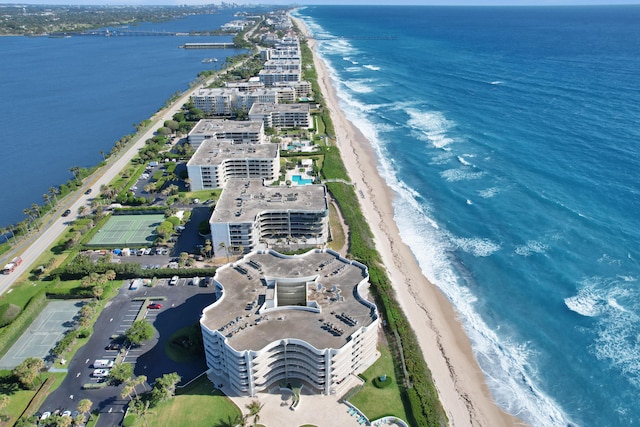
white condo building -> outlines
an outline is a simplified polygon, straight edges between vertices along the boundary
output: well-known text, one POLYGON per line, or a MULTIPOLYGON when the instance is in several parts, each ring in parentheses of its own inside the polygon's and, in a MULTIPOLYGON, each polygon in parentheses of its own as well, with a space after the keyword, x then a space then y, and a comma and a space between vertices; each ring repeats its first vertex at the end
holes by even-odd
POLYGON ((249 118, 253 121, 262 121, 265 128, 271 127, 290 128, 298 127, 301 128, 311 128, 311 123, 310 105, 306 103, 286 104, 279 104, 255 103, 249 111, 249 118))
POLYGON ((282 82, 297 82, 301 80, 301 72, 297 70, 286 70, 282 69, 272 70, 267 70, 263 69, 259 71, 258 76, 261 82, 266 86, 271 86, 277 83, 282 82))
POLYGON ((239 121, 219 119, 204 119, 199 121, 189 133, 188 138, 189 142, 195 150, 206 140, 213 139, 230 139, 236 144, 262 144, 265 140, 264 128, 263 121, 239 121))
POLYGON ((236 107, 239 90, 235 88, 202 88, 193 94, 192 98, 194 106, 200 109, 207 114, 221 116, 231 116, 236 107))
POLYGON ((292 187, 265 187, 261 179, 228 179, 210 219, 211 241, 215 251, 223 244, 228 249, 242 247, 244 251, 250 251, 262 242, 274 242, 278 240, 295 239, 300 242, 304 241, 314 244, 322 244, 327 241, 329 209, 326 189, 324 185, 308 185, 292 187))
POLYGON ((339 395, 347 391, 350 377, 366 370, 377 358, 377 340, 380 320, 377 309, 368 296, 368 270, 365 265, 345 259, 333 251, 316 249, 302 255, 286 256, 273 251, 256 251, 248 254, 238 261, 219 268, 214 277, 216 299, 214 303, 204 309, 200 321, 203 337, 209 378, 231 389, 231 395, 252 396, 275 385, 296 381, 318 393, 339 395))
POLYGON ((256 178, 271 181, 278 179, 280 165, 279 144, 236 144, 231 140, 207 139, 198 148, 187 164, 187 170, 190 182, 191 191, 222 188, 228 180, 236 178, 256 178))

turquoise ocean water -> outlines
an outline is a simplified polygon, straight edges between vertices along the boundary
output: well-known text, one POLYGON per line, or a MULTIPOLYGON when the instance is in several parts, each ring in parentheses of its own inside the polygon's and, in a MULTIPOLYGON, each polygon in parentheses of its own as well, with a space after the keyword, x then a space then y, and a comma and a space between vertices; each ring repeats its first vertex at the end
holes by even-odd
POLYGON ((586 7, 492 8, 311 6, 295 12, 309 25, 318 41, 318 53, 327 61, 345 114, 370 138, 381 161, 380 171, 396 194, 395 216, 404 241, 410 245, 425 275, 439 286, 457 308, 494 396, 504 409, 535 426, 632 426, 640 424, 640 262, 640 25, 640 7, 586 7))

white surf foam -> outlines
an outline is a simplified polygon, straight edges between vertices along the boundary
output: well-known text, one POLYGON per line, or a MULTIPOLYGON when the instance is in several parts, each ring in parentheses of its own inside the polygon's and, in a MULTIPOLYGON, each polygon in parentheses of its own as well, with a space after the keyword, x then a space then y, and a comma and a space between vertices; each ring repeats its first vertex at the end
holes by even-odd
POLYGON ((453 237, 452 240, 454 244, 462 250, 477 257, 487 257, 500 250, 501 246, 497 243, 489 239, 483 238, 459 238, 453 237))
MULTIPOLYGON (((536 387, 530 360, 532 356, 526 345, 515 342, 504 336, 499 336, 484 321, 474 308, 476 298, 455 271, 450 255, 452 250, 463 246, 479 255, 488 254, 500 248, 496 243, 479 239, 458 239, 458 244, 432 217, 429 206, 417 191, 398 180, 392 161, 378 135, 377 129, 363 112, 370 112, 380 106, 372 107, 362 105, 351 97, 345 87, 337 86, 337 93, 348 117, 371 142, 380 162, 380 173, 398 197, 394 204, 395 218, 400 230, 403 241, 407 243, 414 253, 425 276, 442 290, 453 303, 463 322, 477 358, 498 404, 510 413, 520 416, 530 424, 543 427, 567 425, 566 418, 555 403, 536 387)), ((438 112, 421 112, 412 108, 408 125, 419 131, 423 138, 435 147, 443 149, 454 140, 446 134, 455 125, 438 112)), ((329 69, 334 81, 339 81, 333 70, 329 69)))
POLYGON ((482 178, 485 172, 471 171, 465 168, 463 169, 451 169, 440 172, 442 173, 439 174, 449 182, 455 182, 469 180, 474 180, 482 178))
POLYGON ((501 81, 491 81, 493 82, 489 82, 489 84, 494 85, 500 85, 504 83, 501 81))
POLYGON ((637 288, 637 280, 630 276, 621 275, 610 278, 592 277, 581 282, 577 295, 565 300, 567 307, 576 312, 586 316, 595 317, 596 323, 594 332, 596 336, 594 343, 589 350, 600 360, 608 361, 611 367, 621 373, 635 387, 640 388, 640 345, 638 341, 640 334, 640 315, 625 307, 637 307, 640 300, 640 293, 637 288))
POLYGON ((463 165, 468 166, 472 166, 472 164, 465 159, 463 155, 459 155, 461 156, 457 156, 458 161, 463 165))
POLYGON ((353 91, 359 93, 369 93, 373 92, 374 88, 372 87, 373 79, 359 79, 357 80, 349 80, 343 81, 346 86, 353 91))
POLYGON ((379 71, 380 69, 380 67, 372 65, 363 65, 363 67, 373 71, 379 71))
POLYGON ((565 305, 571 310, 585 317, 594 317, 600 315, 602 308, 602 302, 599 297, 594 294, 590 289, 584 289, 579 291, 577 295, 570 297, 564 299, 565 305))
POLYGON ((498 187, 492 187, 487 189, 479 191, 479 195, 483 198, 489 198, 493 197, 501 192, 501 189, 498 187))
POLYGON ((529 240, 523 245, 517 246, 515 250, 516 254, 527 257, 536 254, 542 254, 546 252, 548 248, 548 245, 540 241, 533 240, 529 240))
POLYGON ((414 108, 406 108, 405 110, 409 117, 408 125, 415 129, 429 142, 436 148, 444 148, 455 140, 446 134, 453 128, 455 124, 444 116, 441 112, 435 111, 421 111, 414 108))

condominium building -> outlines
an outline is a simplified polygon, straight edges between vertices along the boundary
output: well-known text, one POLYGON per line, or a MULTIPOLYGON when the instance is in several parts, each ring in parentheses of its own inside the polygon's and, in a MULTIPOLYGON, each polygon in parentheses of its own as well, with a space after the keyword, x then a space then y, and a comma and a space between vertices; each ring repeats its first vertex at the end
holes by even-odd
POLYGON ((194 106, 200 109, 207 114, 211 115, 226 116, 231 116, 236 107, 239 91, 234 88, 201 88, 193 94, 192 98, 194 106))
POLYGON ((282 69, 272 70, 267 70, 263 69, 259 71, 258 76, 261 82, 267 86, 271 86, 279 82, 297 82, 301 80, 301 72, 297 70, 286 70, 282 69))
POLYGON ((327 241, 328 233, 328 203, 325 185, 310 185, 291 187, 265 187, 261 179, 228 179, 224 189, 209 220, 211 233, 211 240, 214 247, 241 248, 245 251, 251 250, 261 243, 275 242, 279 240, 295 239, 299 242, 308 242, 321 245, 327 241))
POLYGON ((312 91, 310 82, 306 81, 301 81, 297 82, 282 82, 276 83, 272 86, 276 88, 287 87, 292 87, 295 91, 295 98, 298 99, 305 97, 309 97, 311 95, 312 91))
POLYGON ((262 103, 255 103, 249 111, 249 118, 253 121, 262 121, 265 128, 273 127, 288 128, 292 128, 296 127, 303 128, 307 128, 311 127, 311 122, 310 105, 305 103, 288 104, 262 103))
POLYGON ((204 119, 199 121, 189 133, 188 139, 193 148, 197 149, 203 141, 210 139, 230 139, 236 144, 262 144, 265 140, 263 120, 255 121, 239 121, 219 119, 204 119))
POLYGON ((274 87, 258 89, 240 93, 237 98, 237 109, 242 109, 248 112, 255 103, 267 103, 271 104, 285 102, 295 102, 295 89, 291 87, 283 86, 281 87, 274 87))
POLYGON ((280 166, 279 162, 280 158, 278 144, 236 144, 231 140, 208 139, 201 144, 187 163, 187 169, 191 191, 197 191, 207 189, 215 189, 223 187, 229 179, 240 178, 257 178, 272 181, 278 178, 280 166))
POLYGON ((301 72, 301 61, 292 59, 282 59, 278 58, 269 60, 264 63, 263 68, 265 70, 275 71, 280 70, 301 72))
POLYGON ((265 87, 265 85, 259 81, 259 77, 252 77, 245 81, 237 81, 225 82, 225 87, 238 89, 239 92, 243 92, 250 91, 256 89, 261 89, 265 87))
POLYGON ((270 250, 252 252, 235 262, 218 268, 214 277, 216 301, 204 309, 200 321, 204 344, 209 377, 217 383, 223 382, 227 395, 252 396, 275 385, 298 381, 316 393, 340 395, 348 390, 350 377, 364 371, 375 362, 380 319, 377 309, 368 296, 368 270, 365 265, 343 258, 336 251, 315 249, 302 255, 286 256, 270 250))

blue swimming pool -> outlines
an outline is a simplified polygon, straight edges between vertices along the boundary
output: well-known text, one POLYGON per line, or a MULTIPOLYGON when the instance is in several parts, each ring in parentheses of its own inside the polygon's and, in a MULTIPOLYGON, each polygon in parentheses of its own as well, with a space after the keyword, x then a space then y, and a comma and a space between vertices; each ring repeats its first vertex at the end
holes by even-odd
POLYGON ((313 179, 304 179, 300 176, 302 175, 293 175, 292 178, 292 182, 298 185, 304 185, 313 184, 313 179))

